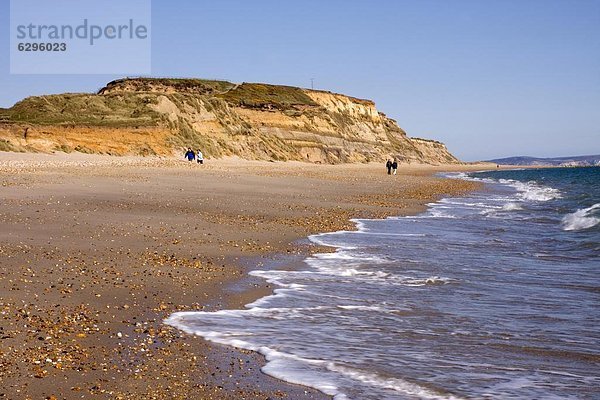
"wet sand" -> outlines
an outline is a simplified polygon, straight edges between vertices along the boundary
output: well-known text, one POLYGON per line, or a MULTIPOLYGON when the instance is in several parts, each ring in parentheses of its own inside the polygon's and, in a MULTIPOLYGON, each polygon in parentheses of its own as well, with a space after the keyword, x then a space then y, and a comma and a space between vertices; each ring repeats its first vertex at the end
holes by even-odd
POLYGON ((114 157, 77 154, 0 154, 0 399, 141 399, 278 399, 327 399, 320 392, 276 380, 261 373, 262 357, 253 353, 215 345, 164 325, 162 321, 174 311, 205 310, 239 307, 272 291, 267 283, 245 279, 248 268, 281 253, 293 255, 322 250, 297 241, 312 233, 354 228, 349 218, 381 217, 421 212, 427 203, 444 195, 457 195, 476 188, 476 183, 432 177, 435 171, 482 169, 490 166, 400 166, 398 176, 388 176, 383 165, 363 164, 333 166, 298 163, 253 162, 234 159, 208 160, 203 166, 174 159, 114 157))

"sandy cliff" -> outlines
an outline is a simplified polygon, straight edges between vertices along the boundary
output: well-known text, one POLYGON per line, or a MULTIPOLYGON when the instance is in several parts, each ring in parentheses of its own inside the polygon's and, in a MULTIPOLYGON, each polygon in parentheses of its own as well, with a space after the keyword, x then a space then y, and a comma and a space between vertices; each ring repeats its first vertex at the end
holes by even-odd
POLYGON ((229 82, 194 79, 161 79, 139 78, 113 81, 96 94, 64 94, 26 98, 8 110, 0 109, 0 150, 17 151, 73 151, 122 155, 126 154, 167 155, 180 152, 183 147, 200 148, 208 158, 235 155, 246 159, 293 160, 326 163, 381 161, 389 157, 397 157, 406 162, 437 164, 459 162, 442 143, 408 137, 396 122, 377 110, 373 102, 333 93, 293 87, 251 83, 234 84, 229 82))

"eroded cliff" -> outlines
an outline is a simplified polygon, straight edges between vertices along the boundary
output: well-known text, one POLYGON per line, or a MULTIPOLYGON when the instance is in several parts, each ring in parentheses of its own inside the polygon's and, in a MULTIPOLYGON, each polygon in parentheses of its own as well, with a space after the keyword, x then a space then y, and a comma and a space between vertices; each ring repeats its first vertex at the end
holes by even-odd
POLYGON ((0 110, 0 150, 17 151, 74 151, 113 154, 171 155, 186 147, 199 148, 208 158, 234 155, 248 159, 293 160, 327 163, 382 161, 392 156, 406 162, 439 164, 459 162, 442 143, 421 139, 409 138, 396 122, 378 111, 373 102, 333 93, 285 86, 250 83, 234 84, 229 82, 194 79, 162 79, 138 78, 113 81, 96 94, 63 94, 27 98, 7 110, 0 110))

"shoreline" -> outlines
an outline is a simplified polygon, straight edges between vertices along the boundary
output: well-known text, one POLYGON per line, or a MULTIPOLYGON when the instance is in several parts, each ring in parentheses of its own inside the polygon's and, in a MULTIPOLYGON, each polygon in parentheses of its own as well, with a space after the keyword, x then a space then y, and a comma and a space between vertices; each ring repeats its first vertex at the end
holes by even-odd
POLYGON ((376 218, 422 212, 428 203, 443 195, 458 195, 477 187, 472 183, 448 182, 430 175, 439 171, 481 169, 481 165, 430 167, 401 165, 398 177, 386 177, 383 166, 356 164, 338 166, 211 159, 204 168, 174 159, 153 159, 76 155, 43 155, 0 153, 0 177, 3 202, 2 223, 12 231, 1 233, 0 250, 5 260, 0 288, 3 292, 1 328, 5 337, 1 342, 0 362, 6 372, 0 379, 9 398, 79 397, 85 393, 107 398, 135 398, 140 396, 186 398, 188 394, 210 398, 263 397, 328 398, 321 393, 271 378, 259 371, 263 357, 255 353, 218 346, 161 324, 172 312, 240 307, 273 291, 266 282, 231 295, 225 288, 248 280, 247 256, 258 259, 318 250, 295 242, 315 233, 352 228, 351 218, 376 218), (200 168, 211 181, 195 182, 200 168), (14 364, 16 359, 26 360, 21 367, 14 364), (16 321, 29 327, 24 330, 17 326, 16 321))
MULTIPOLYGON (((224 292, 230 290, 232 286, 242 287, 241 291, 231 304, 214 311, 227 310, 245 310, 246 306, 260 301, 275 294, 274 290, 280 287, 268 283, 266 278, 250 275, 250 273, 258 267, 271 264, 265 270, 276 270, 283 266, 287 270, 293 270, 311 255, 332 252, 336 252, 339 248, 326 246, 310 241, 310 236, 337 231, 313 233, 304 238, 298 238, 294 242, 306 242, 303 249, 294 254, 272 253, 266 254, 259 257, 252 257, 242 262, 245 266, 246 275, 233 282, 229 282, 229 287, 224 288, 224 292), (263 287, 258 287, 258 282, 262 282, 263 287)), ((326 399, 331 399, 335 396, 326 393, 319 389, 304 384, 291 382, 262 371, 263 367, 268 363, 266 355, 257 350, 249 350, 209 339, 180 327, 168 322, 179 311, 170 315, 164 320, 165 324, 182 331, 188 335, 210 343, 215 346, 229 348, 242 352, 249 352, 254 355, 259 363, 262 374, 289 385, 304 387, 317 392, 326 399)), ((360 230, 359 221, 363 219, 382 220, 391 217, 415 216, 424 213, 428 208, 429 202, 424 202, 421 209, 399 214, 394 214, 372 218, 349 218, 352 227, 343 231, 355 231, 360 230)), ((478 187, 474 187, 471 191, 455 194, 455 196, 461 196, 473 191, 481 190, 483 184, 478 187)), ((468 172, 484 172, 488 169, 475 169, 468 172)), ((437 196, 431 201, 440 201, 444 196, 437 196)), ((181 312, 185 314, 194 310, 181 312)), ((453 179, 445 177, 441 179, 453 179)), ((508 170, 513 168, 502 168, 508 170)), ((489 169, 491 171, 496 169, 489 169)))

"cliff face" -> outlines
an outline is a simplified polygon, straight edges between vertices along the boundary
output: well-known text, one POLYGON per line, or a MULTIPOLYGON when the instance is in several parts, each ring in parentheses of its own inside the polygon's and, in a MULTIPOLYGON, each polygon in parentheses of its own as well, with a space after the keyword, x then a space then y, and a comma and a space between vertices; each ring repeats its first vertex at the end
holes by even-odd
POLYGON ((395 121, 378 112, 373 102, 333 93, 282 86, 247 83, 237 85, 229 82, 192 79, 138 79, 114 80, 96 94, 68 94, 26 98, 10 109, 0 112, 0 150, 16 150, 45 151, 56 150, 119 154, 149 154, 170 155, 184 147, 199 148, 208 157, 235 155, 248 159, 297 160, 327 163, 382 161, 390 157, 417 163, 458 163, 442 143, 408 137, 395 121))

